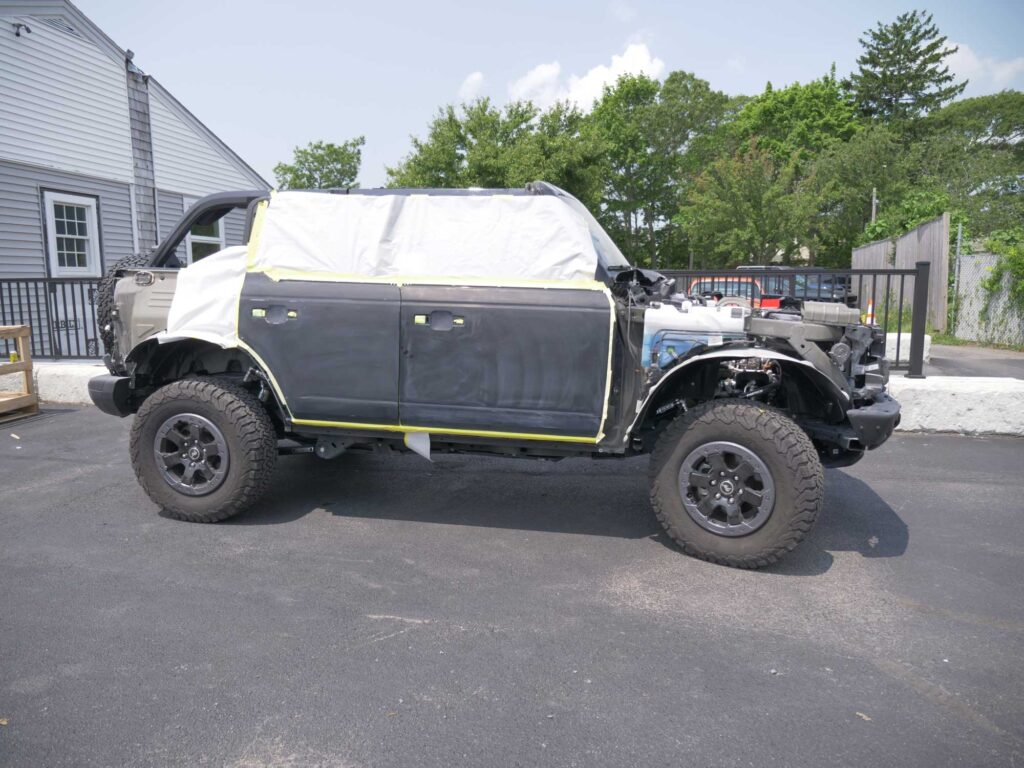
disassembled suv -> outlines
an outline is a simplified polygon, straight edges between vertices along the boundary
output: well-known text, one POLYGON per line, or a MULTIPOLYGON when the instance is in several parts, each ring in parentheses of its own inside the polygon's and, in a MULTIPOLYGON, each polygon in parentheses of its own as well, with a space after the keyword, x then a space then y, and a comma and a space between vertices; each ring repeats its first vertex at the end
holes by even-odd
POLYGON ((800 310, 754 310, 687 296, 661 274, 631 266, 590 213, 574 197, 542 181, 514 190, 357 190, 217 194, 199 201, 156 250, 115 267, 100 289, 99 307, 110 375, 93 378, 89 390, 98 408, 120 416, 136 413, 130 440, 131 460, 140 482, 153 501, 175 518, 200 522, 220 521, 248 507, 265 491, 279 453, 307 452, 326 460, 348 451, 385 448, 418 453, 471 452, 552 459, 568 457, 619 458, 651 453, 650 497, 658 519, 687 554, 746 569, 768 565, 795 546, 810 530, 823 504, 823 466, 849 466, 887 439, 899 420, 899 405, 884 392, 889 375, 880 328, 862 324, 857 309, 834 303, 803 302, 800 310), (237 207, 247 210, 248 245, 229 248, 181 269, 173 253, 193 225, 211 223, 237 207))

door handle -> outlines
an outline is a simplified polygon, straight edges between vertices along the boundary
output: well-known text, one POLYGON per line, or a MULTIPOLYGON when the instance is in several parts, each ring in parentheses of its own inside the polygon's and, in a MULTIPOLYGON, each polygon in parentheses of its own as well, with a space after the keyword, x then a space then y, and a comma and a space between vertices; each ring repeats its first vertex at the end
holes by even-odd
POLYGON ((287 321, 298 318, 298 311, 294 309, 289 309, 280 305, 273 305, 266 308, 253 308, 251 312, 253 318, 258 318, 263 319, 269 324, 275 325, 282 324, 287 321))
POLYGON ((439 331, 448 331, 465 325, 465 317, 454 315, 450 311, 442 310, 437 310, 428 314, 416 314, 413 318, 413 324, 428 327, 432 330, 439 331))

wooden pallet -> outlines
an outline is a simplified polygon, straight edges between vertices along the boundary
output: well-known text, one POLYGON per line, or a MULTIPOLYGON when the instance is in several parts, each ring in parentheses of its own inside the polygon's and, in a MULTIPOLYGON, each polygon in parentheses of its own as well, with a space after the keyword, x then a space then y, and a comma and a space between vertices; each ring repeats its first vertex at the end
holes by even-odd
POLYGON ((0 326, 0 339, 12 339, 16 340, 17 362, 0 363, 0 376, 19 372, 23 374, 23 388, 18 391, 0 391, 0 423, 28 416, 38 412, 38 398, 32 376, 32 365, 30 343, 31 330, 29 326, 0 326))

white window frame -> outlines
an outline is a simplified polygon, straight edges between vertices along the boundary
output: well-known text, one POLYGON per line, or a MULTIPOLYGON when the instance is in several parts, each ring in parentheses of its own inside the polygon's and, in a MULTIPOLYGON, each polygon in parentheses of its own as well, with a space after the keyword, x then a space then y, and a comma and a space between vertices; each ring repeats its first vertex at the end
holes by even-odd
POLYGON ((101 277, 102 267, 98 221, 98 198, 53 191, 43 191, 43 197, 47 238, 47 256, 51 277, 101 277), (86 208, 86 223, 88 232, 87 247, 87 265, 83 267, 74 267, 60 266, 58 259, 57 246, 58 235, 56 231, 54 208, 56 204, 72 205, 86 208))
MULTIPOLYGON (((226 239, 224 221, 224 216, 217 221, 219 237, 216 238, 192 235, 190 230, 186 235, 185 242, 185 255, 186 265, 190 265, 193 263, 192 252, 192 245, 193 241, 198 243, 219 244, 218 250, 223 250, 226 246, 226 239)), ((187 212, 197 200, 199 198, 183 198, 183 213, 187 212)))

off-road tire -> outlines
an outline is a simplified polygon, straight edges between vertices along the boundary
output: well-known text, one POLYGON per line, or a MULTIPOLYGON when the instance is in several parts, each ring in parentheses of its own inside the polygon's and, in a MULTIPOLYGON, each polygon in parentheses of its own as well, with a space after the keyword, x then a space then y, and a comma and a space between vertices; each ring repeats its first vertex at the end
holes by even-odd
POLYGON ((184 521, 210 523, 226 519, 246 509, 264 494, 269 484, 277 458, 277 437, 267 410, 252 393, 240 386, 222 379, 198 378, 178 381, 162 387, 145 400, 135 417, 130 433, 130 455, 135 473, 146 494, 171 517, 184 521), (174 489, 163 477, 154 452, 154 439, 159 426, 169 418, 181 413, 195 413, 211 421, 222 433, 228 446, 229 458, 227 474, 220 486, 207 495, 190 497, 174 489))
POLYGON ((106 351, 113 356, 113 349, 115 341, 112 323, 112 314, 114 307, 114 289, 118 279, 117 274, 119 270, 143 267, 148 266, 154 249, 147 250, 124 258, 115 263, 99 281, 95 296, 97 324, 102 342, 106 351))
POLYGON ((822 506, 824 493, 824 472, 813 444, 802 429, 782 413, 749 401, 719 400, 697 406, 667 426, 657 441, 650 463, 651 502, 656 516, 672 540, 687 554, 708 561, 732 567, 751 569, 768 566, 796 547, 812 529, 822 506), (689 514, 683 504, 679 486, 679 469, 685 458, 697 447, 713 441, 729 441, 750 450, 764 462, 772 476, 775 488, 775 501, 769 519, 759 528, 745 536, 729 537, 714 533, 699 525, 689 514))

